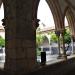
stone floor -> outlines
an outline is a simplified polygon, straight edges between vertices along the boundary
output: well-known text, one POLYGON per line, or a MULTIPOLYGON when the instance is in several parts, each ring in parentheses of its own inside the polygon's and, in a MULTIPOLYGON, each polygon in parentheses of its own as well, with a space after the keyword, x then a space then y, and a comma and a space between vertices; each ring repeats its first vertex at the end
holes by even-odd
POLYGON ((56 65, 52 66, 50 65, 42 68, 36 71, 29 74, 27 75, 75 75, 75 62, 72 63, 71 61, 67 63, 62 64, 64 63, 60 63, 56 65), (71 63, 70 64, 70 62, 71 62, 71 63))
MULTIPOLYGON (((58 61, 47 62, 46 64, 47 65, 42 67, 41 65, 41 68, 27 75, 75 75, 75 55, 71 55, 73 56, 68 56, 68 62, 66 63, 63 62, 63 59, 58 59, 58 61), (72 60, 72 58, 73 58, 73 59, 72 60)), ((11 75, 5 71, 1 69, 0 70, 0 75, 11 75)), ((1 67, 3 64, 1 65, 0 63, 1 67)), ((24 73, 24 75, 25 75, 25 74, 24 73)))
POLYGON ((42 66, 39 67, 41 68, 35 71, 28 75, 75 75, 75 55, 70 55, 72 56, 68 56, 68 61, 66 62, 65 63, 63 59, 58 59, 51 61, 46 62, 46 65, 42 67, 42 66))
MULTIPOLYGON (((46 62, 46 65, 54 64, 60 62, 64 60, 62 59, 57 59, 50 61, 46 62)), ((69 59, 74 58, 75 56, 75 55, 71 55, 66 57, 69 59)))
POLYGON ((3 70, 0 69, 0 75, 10 75, 8 73, 3 70))

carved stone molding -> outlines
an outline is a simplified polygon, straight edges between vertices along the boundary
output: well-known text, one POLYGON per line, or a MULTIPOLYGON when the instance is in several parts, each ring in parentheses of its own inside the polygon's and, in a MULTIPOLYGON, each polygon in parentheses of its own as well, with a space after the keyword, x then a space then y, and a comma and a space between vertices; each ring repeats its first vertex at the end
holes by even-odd
POLYGON ((5 29, 5 19, 2 19, 2 24, 5 29))
POLYGON ((38 19, 34 19, 36 20, 32 20, 33 25, 34 29, 38 29, 36 28, 39 27, 39 21, 41 20, 38 19))

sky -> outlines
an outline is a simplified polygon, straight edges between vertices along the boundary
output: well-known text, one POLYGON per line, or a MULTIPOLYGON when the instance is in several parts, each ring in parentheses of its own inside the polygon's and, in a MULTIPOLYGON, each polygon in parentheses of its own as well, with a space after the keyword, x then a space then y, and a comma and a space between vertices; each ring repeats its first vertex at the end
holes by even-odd
MULTIPOLYGON (((2 21, 1 20, 4 19, 4 13, 3 4, 2 4, 0 9, 0 26, 2 26, 2 21)), ((5 40, 5 33, 4 32, 0 32, 0 36, 2 36, 5 40)))
POLYGON ((2 25, 2 21, 1 20, 4 19, 4 13, 3 4, 2 4, 0 9, 0 25, 2 25))
MULTIPOLYGON (((40 0, 40 2, 38 8, 38 13, 37 11, 38 15, 37 13, 37 18, 41 20, 42 24, 43 23, 48 27, 50 27, 55 26, 53 16, 51 11, 46 1, 44 0, 40 0)), ((68 23, 66 17, 65 18, 65 24, 68 25, 68 23)), ((41 24, 41 23, 40 22, 40 24, 41 24)))
MULTIPOLYGON (((52 14, 48 6, 48 5, 45 0, 40 0, 39 6, 38 9, 38 16, 37 14, 38 19, 40 19, 42 23, 43 23, 47 26, 51 26, 54 25, 54 22, 52 14)), ((2 24, 1 20, 4 18, 4 14, 3 5, 3 3, 0 9, 0 25, 2 25, 2 24)))
POLYGON ((41 20, 41 22, 45 24, 46 26, 50 26, 50 27, 55 25, 54 22, 52 14, 50 9, 48 5, 45 0, 40 0, 40 2, 38 8, 38 13, 37 11, 38 15, 37 13, 37 18, 41 20))
MULTIPOLYGON (((41 23, 43 23, 48 27, 50 27, 55 26, 52 14, 50 9, 46 1, 47 0, 40 0, 40 2, 38 8, 38 13, 37 11, 38 15, 37 13, 37 18, 41 20, 40 24, 41 23)), ((3 3, 0 9, 0 25, 2 25, 2 24, 1 20, 4 18, 4 14, 3 3)), ((67 25, 67 21, 65 17, 65 22, 67 25)))

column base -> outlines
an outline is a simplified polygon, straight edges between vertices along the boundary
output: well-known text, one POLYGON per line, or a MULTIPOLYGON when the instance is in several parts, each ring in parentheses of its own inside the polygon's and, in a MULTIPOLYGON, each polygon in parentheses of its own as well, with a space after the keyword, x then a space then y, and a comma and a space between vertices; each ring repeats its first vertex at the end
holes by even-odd
POLYGON ((62 55, 60 55, 56 58, 59 59, 63 58, 62 57, 62 55))
POLYGON ((62 57, 66 62, 67 58, 67 55, 62 55, 62 57))

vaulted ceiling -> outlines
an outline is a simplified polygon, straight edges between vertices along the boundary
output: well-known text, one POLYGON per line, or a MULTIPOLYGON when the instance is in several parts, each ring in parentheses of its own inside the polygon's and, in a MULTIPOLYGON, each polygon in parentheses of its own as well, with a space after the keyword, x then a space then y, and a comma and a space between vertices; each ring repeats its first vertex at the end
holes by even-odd
POLYGON ((71 8, 71 9, 74 13, 75 16, 75 0, 58 0, 59 2, 60 7, 63 14, 64 14, 64 12, 67 7, 71 8))

